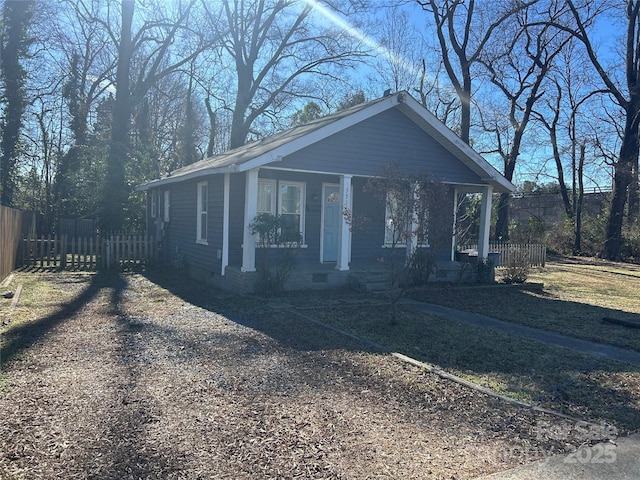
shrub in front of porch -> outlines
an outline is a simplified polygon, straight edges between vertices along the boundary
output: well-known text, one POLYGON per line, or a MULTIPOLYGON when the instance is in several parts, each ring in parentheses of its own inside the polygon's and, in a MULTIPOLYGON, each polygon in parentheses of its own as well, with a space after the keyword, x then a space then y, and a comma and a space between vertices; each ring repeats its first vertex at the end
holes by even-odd
POLYGON ((296 264, 296 257, 300 247, 302 239, 301 233, 291 226, 291 222, 281 216, 267 213, 259 213, 249 225, 252 234, 258 236, 259 258, 258 279, 255 286, 257 293, 267 296, 275 296, 282 292, 285 284, 296 264))

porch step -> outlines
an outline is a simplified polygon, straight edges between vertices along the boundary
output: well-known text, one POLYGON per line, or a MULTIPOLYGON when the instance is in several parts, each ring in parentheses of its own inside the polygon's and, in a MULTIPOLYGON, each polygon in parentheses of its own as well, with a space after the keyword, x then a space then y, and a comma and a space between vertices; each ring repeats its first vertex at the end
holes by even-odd
POLYGON ((388 291, 391 287, 388 272, 383 270, 375 270, 371 271, 353 271, 349 276, 349 284, 353 289, 361 291, 372 291, 377 292, 388 291))

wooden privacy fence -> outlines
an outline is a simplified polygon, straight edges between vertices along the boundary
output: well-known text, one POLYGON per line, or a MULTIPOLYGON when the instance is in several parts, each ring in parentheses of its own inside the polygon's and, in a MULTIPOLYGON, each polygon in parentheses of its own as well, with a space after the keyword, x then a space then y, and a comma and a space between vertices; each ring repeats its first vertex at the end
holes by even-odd
MULTIPOLYGON (((540 266, 544 267, 546 263, 546 245, 542 244, 518 244, 506 242, 490 243, 489 248, 489 252, 494 253, 499 253, 499 267, 505 267, 514 264, 518 264, 526 262, 531 267, 540 266)), ((477 244, 473 245, 467 245, 459 247, 459 251, 475 250, 477 253, 477 244)))
POLYGON ((22 231, 23 217, 23 212, 18 210, 0 205, 0 283, 15 267, 16 263, 16 259, 22 231))
POLYGON ((142 265, 157 259, 157 246, 154 239, 145 235, 127 234, 116 234, 105 236, 70 238, 66 236, 47 236, 27 238, 23 240, 21 251, 21 265, 25 267, 31 267, 42 268, 51 267, 70 270, 96 270, 100 268, 127 267, 142 265))

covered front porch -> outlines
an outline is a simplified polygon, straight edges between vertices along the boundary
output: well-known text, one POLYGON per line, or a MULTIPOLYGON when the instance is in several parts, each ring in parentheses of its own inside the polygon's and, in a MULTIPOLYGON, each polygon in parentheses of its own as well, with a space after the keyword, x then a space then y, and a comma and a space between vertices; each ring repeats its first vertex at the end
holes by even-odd
MULTIPOLYGON (((318 270, 314 283, 323 283, 327 271, 333 269, 346 273, 360 266, 352 263, 353 233, 348 212, 354 212, 354 175, 341 174, 334 177, 340 181, 333 186, 335 201, 331 206, 335 214, 335 224, 332 231, 332 238, 327 235, 328 204, 324 198, 318 202, 322 214, 314 216, 321 226, 307 224, 307 230, 314 230, 320 236, 314 247, 319 249, 312 266, 307 263, 295 269, 318 270), (329 238, 335 243, 335 254, 328 263, 325 256, 327 243, 329 238)), ((480 229, 478 243, 478 258, 487 259, 489 252, 489 242, 493 185, 461 185, 452 184, 453 200, 442 199, 442 208, 452 209, 453 226, 450 249, 446 257, 451 263, 456 260, 455 254, 458 241, 456 237, 456 213, 458 209, 458 198, 462 195, 471 193, 481 195, 480 229)), ((257 216, 259 168, 247 171, 245 179, 244 219, 242 252, 242 260, 239 271, 243 273, 251 273, 256 271, 256 237, 251 231, 251 221, 257 216)), ((229 266, 225 246, 222 256, 222 275, 224 275, 229 266)), ((411 252, 416 246, 414 238, 404 246, 411 252)), ((321 197, 325 197, 325 186, 324 182, 321 197)), ((228 231, 223 231, 223 238, 228 238, 228 231)), ((382 238, 377 246, 384 248, 382 238)), ((228 210, 225 206, 225 218, 228 218, 228 210)), ((228 195, 225 191, 225 205, 228 200, 228 195)), ((228 229, 228 219, 224 224, 228 229)), ((364 180, 359 178, 357 184, 364 180)), ((306 199, 309 205, 312 200, 306 199)), ((311 193, 305 193, 311 197, 311 193)))

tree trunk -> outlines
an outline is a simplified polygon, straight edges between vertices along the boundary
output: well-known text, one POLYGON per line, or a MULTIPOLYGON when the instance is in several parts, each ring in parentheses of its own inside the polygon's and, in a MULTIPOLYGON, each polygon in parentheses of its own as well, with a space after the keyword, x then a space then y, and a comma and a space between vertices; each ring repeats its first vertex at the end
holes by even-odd
POLYGON ((613 194, 606 232, 606 237, 602 257, 611 260, 619 260, 622 243, 622 228, 626 201, 633 176, 634 163, 638 157, 638 134, 640 118, 640 95, 639 97, 628 103, 626 114, 626 124, 622 143, 618 160, 615 164, 613 194))
MULTIPOLYGON (((509 241, 509 217, 510 195, 509 193, 502 193, 499 198, 497 209, 497 216, 495 234, 495 238, 500 241, 509 241)), ((519 153, 519 147, 524 129, 521 126, 515 134, 514 143, 508 156, 505 160, 504 176, 507 180, 512 181, 517 157, 519 153)))
POLYGON ((206 156, 209 157, 213 156, 215 149, 216 140, 217 124, 217 120, 216 113, 211 106, 210 97, 207 96, 205 99, 205 104, 209 121, 209 130, 208 141, 207 145, 206 156))
POLYGON ((111 140, 102 202, 103 212, 101 223, 104 231, 116 231, 121 230, 124 223, 125 213, 124 211, 128 195, 127 186, 125 180, 125 165, 129 151, 129 127, 131 114, 130 97, 130 81, 129 76, 132 47, 131 36, 132 22, 135 0, 122 0, 122 21, 116 79, 116 95, 113 107, 111 140))
POLYGON ((467 64, 463 74, 463 90, 458 92, 461 103, 460 139, 468 145, 470 140, 471 116, 471 102, 470 98, 471 94, 471 87, 472 83, 471 74, 469 69, 470 65, 467 64))
MULTIPOLYGON (((577 190, 577 199, 574 203, 575 216, 574 233, 574 245, 573 254, 581 254, 581 241, 582 219, 582 210, 584 199, 584 189, 583 174, 585 158, 585 145, 582 143, 580 153, 580 158, 577 169, 576 175, 578 184, 577 190)), ((576 189, 574 185, 574 193, 576 189)))
POLYGON ((631 182, 629 186, 628 203, 628 220, 629 226, 637 225, 640 218, 640 208, 639 187, 640 189, 638 170, 638 156, 637 154, 632 166, 631 182))
MULTIPOLYGON (((565 211, 569 219, 573 219, 575 214, 575 193, 573 197, 574 199, 573 203, 570 199, 568 189, 565 181, 563 165, 558 143, 556 127, 557 117, 558 114, 556 112, 556 119, 552 127, 549 128, 550 137, 553 151, 553 155, 558 175, 558 183, 565 211)), ((573 174, 575 179, 575 170, 573 174)), ((574 193, 575 191, 575 182, 574 184, 574 193)))
POLYGON ((230 135, 230 150, 244 145, 247 139, 249 132, 249 123, 245 117, 250 104, 250 82, 249 80, 251 73, 243 73, 248 69, 240 67, 238 74, 238 90, 232 120, 232 125, 230 135))
POLYGON ((508 241, 509 237, 509 209, 510 193, 501 193, 498 201, 497 210, 497 217, 495 231, 495 238, 499 241, 508 241))

